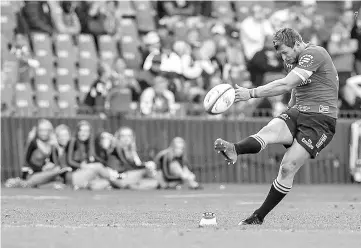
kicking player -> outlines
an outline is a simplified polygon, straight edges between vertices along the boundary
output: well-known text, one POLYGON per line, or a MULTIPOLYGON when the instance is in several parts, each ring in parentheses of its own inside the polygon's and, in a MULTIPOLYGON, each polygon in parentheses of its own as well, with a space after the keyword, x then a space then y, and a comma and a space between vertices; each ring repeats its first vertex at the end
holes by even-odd
POLYGON ((299 33, 289 28, 283 28, 276 32, 273 39, 273 43, 277 52, 282 56, 288 75, 281 79, 273 81, 266 85, 251 89, 244 88, 237 86, 235 102, 248 100, 254 98, 270 97, 280 95, 292 90, 292 95, 288 110, 272 120, 256 134, 250 136, 234 144, 221 139, 215 140, 215 149, 225 157, 228 163, 235 163, 238 155, 259 153, 269 144, 283 144, 287 149, 280 166, 279 172, 263 204, 249 217, 238 224, 243 225, 262 224, 265 217, 286 195, 292 188, 294 176, 303 164, 310 158, 315 158, 323 148, 327 146, 335 133, 336 122, 338 111, 337 107, 339 82, 337 72, 330 56, 324 48, 305 43, 299 33))

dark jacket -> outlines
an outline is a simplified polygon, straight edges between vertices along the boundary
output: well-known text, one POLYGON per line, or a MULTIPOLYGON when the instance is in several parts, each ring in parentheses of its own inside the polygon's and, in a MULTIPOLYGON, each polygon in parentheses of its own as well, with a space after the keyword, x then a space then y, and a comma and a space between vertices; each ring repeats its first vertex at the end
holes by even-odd
POLYGON ((116 147, 110 155, 108 161, 108 166, 113 169, 121 173, 126 171, 143 169, 146 167, 143 164, 139 166, 137 165, 136 165, 135 161, 127 158, 125 154, 124 149, 117 148, 116 147))
POLYGON ((25 1, 25 5, 23 9, 24 18, 27 20, 27 23, 31 31, 42 32, 47 33, 51 35, 53 33, 54 29, 53 25, 49 6, 46 2, 47 1, 25 1))
POLYGON ((82 162, 94 162, 94 145, 92 139, 87 140, 86 142, 82 142, 76 139, 77 138, 72 138, 74 139, 71 139, 66 148, 66 159, 67 165, 73 168, 73 170, 79 169, 82 162))
POLYGON ((34 172, 38 172, 42 171, 42 167, 48 162, 46 161, 50 161, 50 157, 51 153, 47 154, 45 154, 39 149, 35 138, 27 145, 25 155, 25 160, 26 166, 30 167, 34 172))

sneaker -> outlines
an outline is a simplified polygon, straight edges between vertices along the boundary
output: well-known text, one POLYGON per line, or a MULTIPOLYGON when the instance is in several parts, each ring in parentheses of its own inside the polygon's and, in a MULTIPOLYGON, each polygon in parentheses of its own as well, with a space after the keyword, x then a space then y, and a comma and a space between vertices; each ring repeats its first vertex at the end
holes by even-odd
POLYGON ((234 144, 219 138, 215 141, 214 146, 215 150, 222 154, 225 158, 225 159, 228 163, 229 164, 235 164, 235 163, 237 160, 237 155, 234 144))
POLYGON ((23 180, 19 177, 15 177, 17 178, 11 178, 6 181, 4 185, 5 185, 6 188, 23 188, 27 187, 27 186, 24 180, 23 180))
POLYGON ((253 213, 251 216, 241 221, 238 225, 261 225, 263 223, 263 219, 258 216, 258 214, 253 213))

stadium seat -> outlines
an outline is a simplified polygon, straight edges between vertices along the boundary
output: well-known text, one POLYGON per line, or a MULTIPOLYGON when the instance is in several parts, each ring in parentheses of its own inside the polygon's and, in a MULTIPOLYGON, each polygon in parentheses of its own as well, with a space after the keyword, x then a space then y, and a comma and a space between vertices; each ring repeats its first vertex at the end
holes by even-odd
POLYGON ((101 61, 104 62, 109 65, 112 65, 115 59, 119 57, 118 50, 115 42, 111 35, 102 35, 98 37, 98 39, 99 53, 101 61))
POLYGON ((68 69, 70 75, 76 76, 77 75, 76 70, 76 64, 78 59, 76 55, 76 49, 73 43, 72 37, 70 35, 64 34, 59 34, 55 35, 54 40, 55 51, 57 59, 57 67, 64 68, 68 69))
POLYGON ((41 33, 32 33, 31 36, 35 58, 39 61, 40 65, 36 70, 35 77, 35 83, 46 83, 50 85, 54 76, 54 60, 52 46, 52 42, 50 38, 47 34, 41 33))
POLYGON ((77 105, 75 89, 70 86, 72 85, 66 84, 58 86, 59 94, 57 100, 57 105, 59 110, 58 115, 72 116, 76 115, 78 105, 77 105))
POLYGON ((212 16, 213 16, 219 20, 222 21, 226 22, 233 21, 234 15, 234 13, 231 7, 231 2, 227 1, 212 1, 212 16))
POLYGON ((79 92, 78 96, 80 101, 83 102, 84 100, 84 98, 89 91, 91 86, 94 82, 96 78, 96 74, 88 69, 89 68, 79 68, 78 73, 78 81, 77 79, 79 92))
POLYGON ((95 74, 97 71, 98 62, 98 58, 94 41, 93 36, 85 34, 81 34, 78 38, 79 61, 79 69, 86 68, 88 69, 95 74))
POLYGON ((0 80, 1 88, 1 113, 3 114, 12 112, 13 106, 14 87, 13 86, 9 80, 5 80, 2 78, 1 82, 0 80))
POLYGON ((34 114, 35 110, 33 99, 33 93, 30 84, 27 82, 23 83, 17 83, 15 89, 15 103, 16 113, 22 115, 26 115, 31 116, 34 114))
POLYGON ((123 18, 120 20, 120 24, 122 32, 122 37, 127 36, 131 36, 133 40, 139 44, 139 38, 138 29, 136 24, 134 20, 130 18, 123 18))
POLYGON ((60 86, 61 87, 65 85, 69 85, 70 87, 74 89, 75 88, 74 79, 73 75, 71 75, 69 70, 66 68, 62 68, 58 67, 56 70, 56 84, 58 91, 60 86))
POLYGON ((14 4, 13 5, 13 1, 1 1, 0 4, 1 13, 0 17, 1 25, 1 34, 6 36, 10 38, 16 26, 16 16, 15 12, 17 11, 14 4))
POLYGON ((123 0, 121 1, 117 1, 117 9, 120 16, 133 17, 135 16, 135 11, 132 5, 131 1, 123 0))
POLYGON ((137 22, 138 30, 143 32, 147 32, 155 30, 156 28, 154 17, 155 17, 156 13, 151 4, 149 1, 133 1, 134 7, 135 5, 136 14, 136 18, 137 22))
POLYGON ((53 111, 55 106, 54 101, 54 99, 55 93, 53 88, 52 85, 47 84, 43 83, 37 83, 39 84, 35 84, 35 93, 37 109, 38 114, 44 116, 53 115, 53 111))
POLYGON ((141 67, 142 63, 142 57, 140 53, 139 48, 136 42, 135 43, 132 36, 124 36, 121 41, 119 45, 120 45, 120 50, 124 59, 125 62, 128 68, 137 70, 141 67))

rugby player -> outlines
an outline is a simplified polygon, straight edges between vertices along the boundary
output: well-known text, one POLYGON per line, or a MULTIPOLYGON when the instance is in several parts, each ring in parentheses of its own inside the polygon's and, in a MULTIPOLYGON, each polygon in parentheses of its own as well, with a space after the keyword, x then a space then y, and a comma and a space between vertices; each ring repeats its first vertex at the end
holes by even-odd
POLYGON ((284 78, 273 81, 268 84, 256 88, 250 89, 237 86, 235 102, 248 100, 252 98, 272 97, 283 94, 292 90, 292 96, 287 110, 272 120, 256 134, 250 136, 237 143, 232 143, 218 138, 214 144, 217 151, 223 155, 228 163, 235 163, 239 154, 255 154, 266 148, 267 144, 283 144, 287 149, 280 166, 279 172, 263 204, 249 217, 238 223, 242 225, 257 225, 262 224, 265 217, 286 195, 292 188, 294 176, 300 168, 309 158, 313 159, 327 146, 334 136, 338 111, 337 107, 339 82, 337 72, 329 54, 323 47, 305 43, 298 32, 290 28, 284 28, 277 31, 273 38, 274 47, 283 60, 288 74, 284 78))

